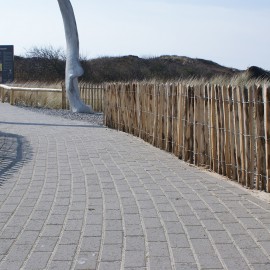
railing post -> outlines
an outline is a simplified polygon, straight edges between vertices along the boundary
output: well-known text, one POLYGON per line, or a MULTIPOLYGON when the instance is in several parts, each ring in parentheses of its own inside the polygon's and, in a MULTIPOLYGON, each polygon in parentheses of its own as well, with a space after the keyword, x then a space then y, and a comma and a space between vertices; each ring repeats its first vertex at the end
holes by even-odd
POLYGON ((66 95, 65 84, 63 83, 61 84, 62 92, 62 109, 66 109, 66 95))
POLYGON ((10 105, 14 105, 14 90, 10 90, 10 105))
POLYGON ((5 95, 4 88, 2 87, 0 87, 1 93, 1 99, 2 103, 4 103, 4 99, 5 95))

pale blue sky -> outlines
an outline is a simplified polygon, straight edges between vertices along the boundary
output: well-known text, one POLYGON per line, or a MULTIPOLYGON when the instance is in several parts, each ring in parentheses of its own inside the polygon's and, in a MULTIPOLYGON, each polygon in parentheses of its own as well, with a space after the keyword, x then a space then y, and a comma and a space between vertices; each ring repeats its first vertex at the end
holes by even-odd
MULTIPOLYGON (((130 54, 145 57, 164 55, 177 55, 207 59, 229 67, 244 69, 254 64, 270 71, 270 0, 71 0, 76 16, 80 40, 80 48, 82 54, 91 58, 102 56, 117 56, 130 54)), ((65 40, 62 19, 58 5, 57 0, 1 0, 0 5, 1 17, 0 44, 13 44, 15 48, 15 54, 22 55, 32 46, 45 46, 49 45, 65 48, 65 40)))

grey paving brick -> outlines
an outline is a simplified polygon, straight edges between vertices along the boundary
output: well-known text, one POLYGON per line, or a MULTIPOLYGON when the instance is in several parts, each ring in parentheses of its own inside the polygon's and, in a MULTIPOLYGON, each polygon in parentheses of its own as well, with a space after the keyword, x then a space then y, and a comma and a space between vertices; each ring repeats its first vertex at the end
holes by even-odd
POLYGON ((240 257, 236 258, 232 257, 228 258, 226 257, 224 258, 223 259, 223 260, 228 269, 235 269, 244 270, 249 269, 249 266, 244 259, 240 257))
POLYGON ((135 250, 131 251, 126 251, 125 254, 125 263, 124 267, 127 268, 131 268, 131 267, 135 268, 144 267, 146 265, 145 258, 145 252, 142 250, 135 250))
POLYGON ((213 242, 216 244, 228 244, 232 243, 232 240, 226 231, 210 231, 210 234, 213 239, 213 242))
POLYGON ((53 260, 49 266, 46 268, 49 270, 53 270, 66 269, 70 269, 72 262, 70 261, 55 261, 53 260))
POLYGON ((103 246, 102 257, 101 256, 102 261, 121 261, 122 257, 122 244, 117 244, 109 245, 107 244, 103 246))
POLYGON ((43 233, 42 231, 42 236, 50 237, 59 236, 63 227, 62 225, 46 225, 44 228, 43 233))
POLYGON ((6 255, 8 252, 11 246, 14 242, 14 240, 12 239, 1 239, 0 248, 0 254, 2 255, 6 255))
POLYGON ((227 244, 221 243, 223 244, 216 244, 216 247, 222 258, 233 258, 238 259, 236 258, 241 258, 241 256, 239 252, 236 247, 231 243, 232 244, 227 244))
POLYGON ((234 241, 238 247, 243 248, 257 248, 258 246, 252 238, 247 234, 240 234, 236 235, 233 235, 233 236, 234 241))
POLYGON ((189 248, 173 248, 172 250, 173 252, 174 260, 176 263, 187 264, 196 264, 196 263, 192 250, 189 248))
POLYGON ((121 267, 121 261, 116 261, 110 262, 102 261, 99 265, 99 269, 102 270, 109 270, 107 269, 115 270, 119 270, 121 267))
POLYGON ((202 269, 223 269, 223 267, 220 261, 216 255, 214 254, 198 254, 198 257, 199 263, 202 269))
POLYGON ((1 265, 1 268, 4 270, 16 269, 20 269, 22 265, 23 261, 22 260, 18 261, 11 260, 7 259, 6 261, 5 259, 1 265))
POLYGON ((124 240, 123 239, 123 232, 122 230, 116 231, 114 230, 110 231, 112 230, 107 230, 106 229, 105 234, 104 244, 114 244, 114 243, 118 244, 122 244, 124 240))
POLYGON ((128 236, 125 238, 126 244, 126 250, 130 251, 139 250, 145 250, 145 238, 142 236, 128 236))
POLYGON ((5 260, 13 262, 12 261, 16 262, 15 261, 22 263, 24 262, 32 247, 31 245, 15 245, 17 244, 13 245, 6 256, 6 258, 5 260))
POLYGON ((96 253, 86 252, 80 252, 79 256, 78 257, 76 262, 75 269, 82 270, 87 270, 96 269, 97 261, 97 255, 96 253))
POLYGON ((261 229, 249 229, 249 231, 257 240, 258 241, 269 241, 270 243, 270 235, 269 230, 267 230, 263 228, 261 229))
POLYGON ((148 241, 153 242, 155 241, 164 242, 166 241, 165 233, 163 229, 164 228, 152 228, 154 229, 150 228, 152 229, 147 229, 146 234, 147 232, 147 237, 148 241))
POLYGON ((96 252, 100 250, 101 242, 101 238, 99 237, 83 237, 82 243, 80 248, 81 252, 96 252))
POLYGON ((132 225, 126 226, 126 235, 129 236, 143 236, 144 234, 143 229, 141 224, 134 224, 136 225, 132 225))
POLYGON ((176 263, 175 265, 175 269, 178 270, 198 270, 197 264, 191 263, 176 263))
POLYGON ((122 220, 107 220, 109 221, 105 221, 106 225, 106 230, 115 231, 122 231, 123 229, 122 220))
POLYGON ((77 248, 77 245, 59 245, 53 257, 53 260, 60 261, 73 261, 74 256, 77 248))
POLYGON ((207 239, 208 237, 208 236, 205 230, 202 226, 186 226, 186 228, 190 238, 191 239, 195 238, 196 239, 207 239))
POLYGON ((63 224, 66 217, 66 215, 52 214, 51 214, 49 218, 46 222, 46 225, 61 225, 63 224))
POLYGON ((150 269, 154 269, 167 270, 172 268, 170 259, 167 257, 151 257, 149 258, 150 262, 150 269))
POLYGON ((41 269, 39 270, 45 269, 51 255, 51 253, 49 252, 33 252, 29 258, 25 266, 23 267, 26 269, 32 270, 36 270, 41 269))
POLYGON ((256 248, 245 248, 247 249, 242 249, 249 262, 252 264, 270 264, 270 260, 266 256, 261 250, 262 249, 256 248))
POLYGON ((184 234, 169 234, 169 236, 170 246, 176 248, 186 248, 190 247, 190 244, 189 244, 187 236, 184 234))
POLYGON ((17 237, 17 239, 16 244, 19 245, 34 245, 34 244, 36 241, 39 235, 39 231, 23 231, 19 237, 17 237))
POLYGON ((58 240, 58 237, 40 237, 36 245, 35 250, 37 252, 52 252, 54 249, 58 240))
POLYGON ((1 231, 0 242, 3 239, 16 239, 20 233, 23 228, 21 227, 8 226, 1 231))
POLYGON ((84 233, 83 231, 84 236, 89 237, 101 237, 102 233, 102 226, 101 224, 99 225, 86 225, 85 229, 84 227, 84 233))

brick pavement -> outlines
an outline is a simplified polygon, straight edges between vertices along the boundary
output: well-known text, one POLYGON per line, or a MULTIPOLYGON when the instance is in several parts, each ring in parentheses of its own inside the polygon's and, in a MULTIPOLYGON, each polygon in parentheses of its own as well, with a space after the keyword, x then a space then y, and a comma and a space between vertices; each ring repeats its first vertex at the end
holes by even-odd
POLYGON ((5 104, 0 104, 0 270, 33 269, 97 269, 101 270, 128 269, 177 269, 181 270, 206 269, 270 269, 270 204, 266 201, 256 197, 252 193, 214 174, 191 167, 170 154, 157 149, 130 135, 82 122, 68 120, 39 114, 5 104))

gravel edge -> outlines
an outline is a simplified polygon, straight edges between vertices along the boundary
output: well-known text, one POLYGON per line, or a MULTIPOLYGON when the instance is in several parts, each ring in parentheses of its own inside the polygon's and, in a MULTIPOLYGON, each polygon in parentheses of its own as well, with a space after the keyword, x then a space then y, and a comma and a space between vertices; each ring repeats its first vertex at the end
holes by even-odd
POLYGON ((52 116, 64 118, 70 120, 74 120, 81 121, 97 125, 103 126, 103 113, 95 113, 91 114, 81 113, 74 113, 69 110, 57 109, 40 108, 21 106, 17 106, 17 107, 30 111, 38 113, 40 113, 52 116))

